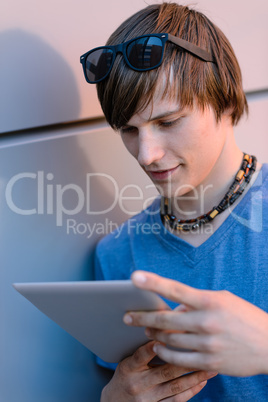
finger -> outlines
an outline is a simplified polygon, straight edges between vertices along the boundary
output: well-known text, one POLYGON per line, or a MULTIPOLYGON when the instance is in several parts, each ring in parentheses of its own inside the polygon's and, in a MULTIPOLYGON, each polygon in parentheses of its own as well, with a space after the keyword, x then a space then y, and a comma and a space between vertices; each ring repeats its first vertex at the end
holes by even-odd
POLYGON ((180 394, 193 387, 217 375, 217 373, 213 372, 199 371, 182 376, 160 385, 154 391, 157 397, 157 400, 173 396, 180 394))
POLYGON ((140 326, 164 330, 170 330, 187 332, 204 333, 212 333, 218 331, 218 327, 212 316, 209 322, 205 315, 206 313, 202 311, 190 311, 185 313, 176 311, 154 311, 150 312, 129 312, 123 317, 123 321, 128 325, 136 326, 140 326))
POLYGON ((132 274, 131 278, 135 286, 155 292, 164 297, 175 302, 184 304, 190 307, 197 309, 201 309, 210 307, 212 301, 210 295, 211 292, 207 291, 201 290, 196 289, 176 281, 164 278, 156 274, 144 271, 136 271, 132 274))
POLYGON ((149 328, 146 329, 146 334, 149 338, 153 340, 158 341, 172 347, 177 348, 197 351, 206 352, 214 352, 218 345, 213 342, 213 335, 209 335, 186 333, 171 332, 161 331, 149 328))
POLYGON ((158 356, 163 360, 173 365, 182 366, 186 368, 195 367, 200 370, 214 371, 218 371, 218 363, 214 358, 213 354, 197 352, 193 351, 189 352, 185 351, 175 351, 174 349, 170 349, 156 342, 154 349, 158 356))
POLYGON ((169 364, 165 364, 157 366, 156 366, 149 371, 147 373, 146 378, 144 378, 144 383, 150 388, 153 386, 168 382, 189 373, 189 372, 196 371, 193 369, 185 368, 169 364))
POLYGON ((179 330, 180 325, 180 321, 179 319, 180 313, 171 311, 159 311, 155 312, 129 312, 124 315, 123 320, 125 324, 135 326, 155 328, 162 329, 179 330))
POLYGON ((192 397, 196 395, 204 388, 207 383, 207 381, 204 381, 199 384, 179 394, 177 394, 174 398, 174 396, 163 399, 162 401, 169 402, 184 402, 189 401, 192 397))
POLYGON ((190 311, 190 308, 183 304, 178 305, 176 308, 175 307, 173 311, 178 311, 183 312, 190 311))
POLYGON ((129 370, 132 371, 142 371, 145 369, 149 369, 148 364, 156 355, 156 353, 153 348, 154 347, 156 343, 155 341, 151 341, 140 347, 135 351, 133 355, 126 359, 126 363, 129 370))

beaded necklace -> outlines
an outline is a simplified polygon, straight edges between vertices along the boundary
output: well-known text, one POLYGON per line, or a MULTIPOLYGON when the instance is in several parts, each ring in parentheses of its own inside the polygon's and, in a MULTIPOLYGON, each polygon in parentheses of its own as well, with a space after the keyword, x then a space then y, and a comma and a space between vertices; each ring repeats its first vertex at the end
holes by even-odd
POLYGON ((235 179, 227 192, 223 198, 220 202, 218 206, 214 207, 207 213, 201 216, 194 219, 187 220, 177 219, 172 213, 170 214, 168 213, 171 209, 170 199, 163 197, 161 201, 161 218, 163 223, 167 223, 171 229, 179 231, 185 231, 185 232, 197 229, 201 226, 213 220, 217 216, 225 210, 237 200, 237 199, 243 192, 252 178, 252 176, 256 169, 257 160, 255 156, 251 156, 244 153, 243 156, 243 160, 240 168, 236 175, 235 179))

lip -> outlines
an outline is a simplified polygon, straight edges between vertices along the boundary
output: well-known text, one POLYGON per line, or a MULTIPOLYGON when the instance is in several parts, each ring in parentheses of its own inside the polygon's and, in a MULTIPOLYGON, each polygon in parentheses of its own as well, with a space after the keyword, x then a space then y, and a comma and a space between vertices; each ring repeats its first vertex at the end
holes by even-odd
POLYGON ((180 165, 177 166, 171 169, 162 170, 152 171, 147 171, 147 172, 151 177, 152 179, 157 180, 165 180, 171 176, 177 169, 180 165))

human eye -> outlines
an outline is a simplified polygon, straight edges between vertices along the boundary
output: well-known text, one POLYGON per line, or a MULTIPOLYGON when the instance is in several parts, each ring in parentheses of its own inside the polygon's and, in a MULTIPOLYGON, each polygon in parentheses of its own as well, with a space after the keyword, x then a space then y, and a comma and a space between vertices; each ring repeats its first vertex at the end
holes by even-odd
POLYGON ((164 127, 170 127, 174 125, 174 122, 172 121, 162 121, 164 122, 159 122, 159 126, 166 128, 164 127))
POLYGON ((180 123, 181 119, 182 118, 175 118, 177 119, 169 120, 162 120, 158 122, 159 127, 164 128, 172 128, 174 126, 178 125, 180 123))

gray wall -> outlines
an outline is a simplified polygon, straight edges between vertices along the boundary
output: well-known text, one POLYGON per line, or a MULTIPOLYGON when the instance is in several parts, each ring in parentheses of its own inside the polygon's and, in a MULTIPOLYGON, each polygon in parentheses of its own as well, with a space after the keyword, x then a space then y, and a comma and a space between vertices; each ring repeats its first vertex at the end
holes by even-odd
MULTIPOLYGON (((118 136, 105 123, 98 104, 94 86, 87 85, 83 77, 79 58, 82 53, 105 42, 110 32, 125 18, 146 4, 142 1, 119 0, 101 2, 50 0, 43 2, 13 0, 2 5, 0 19, 0 89, 0 218, 0 400, 4 402, 69 402, 98 401, 101 388, 108 378, 107 373, 96 367, 91 353, 19 295, 12 287, 12 282, 88 280, 92 278, 92 264, 94 248, 98 239, 125 219, 144 207, 145 203, 155 195, 150 183, 136 163, 125 151, 118 136), (127 196, 136 197, 136 201, 125 200, 127 196)), ((241 64, 250 107, 250 117, 242 121, 236 129, 237 141, 244 151, 256 154, 261 162, 267 162, 268 152, 267 128, 268 124, 268 81, 267 26, 265 18, 268 10, 267 0, 256 0, 253 5, 242 0, 219 2, 212 0, 199 0, 196 7, 207 14, 222 28, 232 42, 241 64)))

